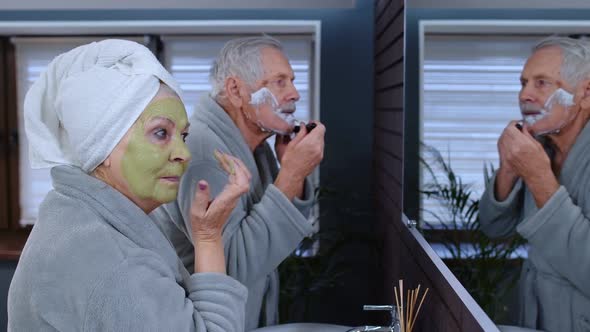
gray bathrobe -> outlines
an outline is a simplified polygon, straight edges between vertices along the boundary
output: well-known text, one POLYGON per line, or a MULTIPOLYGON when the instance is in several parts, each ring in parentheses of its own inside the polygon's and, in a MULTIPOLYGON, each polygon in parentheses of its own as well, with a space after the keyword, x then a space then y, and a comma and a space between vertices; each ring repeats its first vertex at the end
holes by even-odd
POLYGON ((541 209, 537 208, 532 195, 520 179, 518 181, 507 199, 501 203, 496 200, 494 194, 495 175, 488 185, 480 203, 480 220, 483 231, 491 237, 503 237, 517 232, 528 240, 530 247, 527 260, 523 266, 520 283, 520 324, 526 327, 543 329, 551 332, 590 331, 590 124, 587 124, 576 140, 564 163, 558 180, 561 185, 558 190, 541 209))
POLYGON ((8 331, 193 331, 240 332, 244 330, 244 314, 247 291, 243 285, 226 275, 215 273, 188 273, 168 240, 148 216, 137 206, 113 188, 72 166, 56 166, 51 171, 54 188, 41 205, 38 219, 25 246, 9 289, 8 304, 8 331))
POLYGON ((227 175, 220 167, 214 156, 215 149, 235 156, 242 160, 252 174, 250 191, 242 197, 225 226, 223 234, 228 274, 244 284, 248 289, 248 299, 246 313, 246 331, 260 326, 273 325, 278 322, 278 306, 279 282, 276 268, 297 246, 302 239, 313 232, 313 227, 307 219, 313 203, 313 189, 306 179, 304 200, 296 199, 292 202, 272 184, 278 172, 277 162, 268 144, 264 143, 252 153, 239 130, 225 111, 211 97, 204 97, 190 119, 190 130, 187 143, 193 156, 187 173, 183 176, 177 201, 166 205, 156 211, 152 215, 168 233, 180 256, 189 268, 193 261, 193 250, 189 241, 191 228, 189 213, 197 182, 202 179, 209 181, 213 198, 221 191, 227 182, 227 175), (170 228, 170 220, 179 227, 175 229, 170 228))

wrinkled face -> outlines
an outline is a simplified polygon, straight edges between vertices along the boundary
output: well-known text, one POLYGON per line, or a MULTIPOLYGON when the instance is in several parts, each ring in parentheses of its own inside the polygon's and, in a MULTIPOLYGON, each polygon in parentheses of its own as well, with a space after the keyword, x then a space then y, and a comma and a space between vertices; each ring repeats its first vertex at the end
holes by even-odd
POLYGON ((174 200, 177 196, 180 178, 186 169, 190 157, 190 153, 184 142, 187 135, 188 121, 185 109, 181 101, 177 96, 167 93, 163 94, 159 93, 150 103, 109 157, 113 165, 111 177, 114 179, 116 188, 134 201, 156 206, 174 200))
POLYGON ((249 97, 244 104, 244 111, 248 114, 250 118, 258 122, 263 128, 280 133, 287 133, 291 131, 293 124, 285 120, 291 114, 295 112, 295 104, 300 97, 293 83, 295 77, 289 61, 281 51, 273 48, 264 48, 261 52, 264 71, 263 78, 255 84, 255 89, 249 93, 260 92, 260 89, 265 88, 274 96, 278 105, 274 107, 268 102, 257 106, 250 104, 251 100, 249 97))
POLYGON ((554 100, 561 94, 566 93, 573 93, 572 87, 562 80, 560 72, 562 60, 562 51, 557 47, 545 47, 534 52, 529 58, 526 63, 521 74, 521 89, 519 95, 522 116, 532 132, 536 134, 551 132, 553 130, 561 128, 567 120, 569 116, 569 108, 558 103, 554 103, 547 109, 543 109, 550 97, 554 100))

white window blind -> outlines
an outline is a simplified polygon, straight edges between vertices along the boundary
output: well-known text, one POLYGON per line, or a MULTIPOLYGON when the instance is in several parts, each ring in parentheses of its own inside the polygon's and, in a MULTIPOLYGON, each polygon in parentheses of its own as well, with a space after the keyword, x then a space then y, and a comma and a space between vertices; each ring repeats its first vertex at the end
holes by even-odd
MULTIPOLYGON (((209 70, 215 58, 225 43, 230 40, 241 36, 234 35, 214 36, 169 36, 162 36, 164 47, 164 61, 167 68, 179 83, 183 91, 185 104, 189 117, 193 113, 201 98, 211 92, 211 86, 209 80, 209 70)), ((309 35, 287 35, 273 34, 272 36, 280 40, 287 55, 294 72, 295 78, 294 84, 300 96, 295 115, 297 119, 307 122, 318 119, 317 113, 312 109, 311 94, 312 89, 311 82, 313 82, 311 66, 313 58, 313 37, 309 35)), ((313 222, 318 220, 320 206, 316 205, 309 218, 313 222)), ((312 175, 312 186, 317 187, 319 183, 319 167, 312 175)), ((267 141, 274 152, 275 137, 271 136, 267 141)), ((317 247, 303 254, 311 255, 317 247)), ((315 223, 315 229, 319 230, 319 223, 315 223)))
MULTIPOLYGON (((423 111, 421 115, 421 141, 439 150, 446 161, 450 160, 451 167, 464 183, 472 185, 473 199, 479 199, 484 189, 484 164, 492 163, 496 169, 498 164, 497 141, 502 131, 510 120, 519 119, 518 94, 520 87, 520 73, 533 45, 542 38, 538 36, 444 35, 427 35, 424 41, 423 92, 423 111)), ((422 219, 435 225, 440 222, 430 216, 427 211, 443 216, 445 211, 435 200, 422 198, 422 219)), ((423 168, 421 172, 421 183, 430 182, 429 175, 423 168)), ((421 157, 426 158, 425 152, 421 149, 421 157)), ((429 165, 433 165, 432 160, 427 160, 429 165)), ((436 177, 442 177, 443 173, 438 173, 436 177)))
MULTIPOLYGON (((82 38, 78 37, 49 37, 45 38, 25 37, 11 39, 15 47, 17 70, 17 87, 19 150, 20 202, 21 215, 20 220, 21 225, 27 225, 34 224, 38 214, 38 207, 52 187, 49 169, 31 169, 29 162, 28 142, 24 130, 23 106, 26 93, 34 82, 38 79, 41 73, 45 71, 47 66, 52 59, 58 55, 76 47, 93 41, 109 38, 105 37, 82 38)), ((130 38, 118 37, 132 40, 143 43, 143 37, 130 38)))
MULTIPOLYGON (((190 117, 202 96, 207 95, 211 90, 209 79, 209 71, 214 60, 225 43, 230 40, 241 36, 233 35, 225 35, 221 36, 163 36, 162 40, 164 44, 164 61, 167 68, 179 83, 183 91, 187 112, 190 117)), ((274 37, 280 40, 288 57, 294 72, 295 78, 294 84, 300 95, 300 99, 297 103, 296 118, 305 122, 318 119, 317 115, 313 112, 310 94, 312 78, 311 66, 313 53, 313 40, 311 35, 287 35, 273 34, 274 37)), ((274 153, 274 135, 267 140, 274 153)), ((319 181, 319 175, 316 170, 313 177, 316 186, 319 181)))
MULTIPOLYGON (((184 94, 187 112, 190 116, 202 96, 210 92, 211 88, 209 81, 209 71, 213 61, 225 43, 230 40, 239 37, 234 35, 225 35, 221 36, 163 36, 165 66, 180 84, 184 94)), ((310 66, 312 58, 312 36, 280 35, 274 34, 272 35, 280 40, 288 56, 296 78, 294 83, 299 93, 301 98, 297 105, 296 117, 301 120, 307 121, 315 118, 311 110, 310 86, 311 78, 310 66)))
MULTIPOLYGON (((17 65, 17 84, 18 112, 20 168, 20 189, 21 225, 34 224, 37 217, 39 205, 52 187, 49 169, 34 170, 30 168, 28 157, 28 142, 24 131, 23 110, 24 97, 31 86, 54 57, 73 48, 94 41, 109 37, 48 37, 39 38, 33 37, 13 38, 12 42, 15 46, 17 65)), ((238 36, 232 35, 216 35, 214 36, 163 36, 165 66, 179 82, 184 93, 187 112, 192 113, 200 97, 211 90, 208 78, 209 70, 213 60, 225 42, 238 36)), ((313 52, 313 40, 311 35, 272 35, 278 37, 283 44, 296 76, 295 85, 301 97, 297 105, 296 118, 306 121, 317 118, 311 108, 311 67, 313 52)), ((142 37, 124 38, 146 43, 146 39, 142 37)), ((269 143, 273 146, 275 139, 271 138, 269 143)), ((316 173, 314 178, 319 178, 316 173)))

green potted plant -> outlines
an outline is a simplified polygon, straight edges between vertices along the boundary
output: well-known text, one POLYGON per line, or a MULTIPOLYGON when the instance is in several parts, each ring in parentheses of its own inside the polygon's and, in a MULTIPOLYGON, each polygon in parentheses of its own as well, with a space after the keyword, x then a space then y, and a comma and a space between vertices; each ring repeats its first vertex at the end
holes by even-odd
MULTIPOLYGON (((381 252, 376 236, 368 231, 362 233, 339 224, 330 228, 325 225, 320 225, 318 232, 304 239, 293 253, 279 265, 280 286, 279 319, 281 323, 317 321, 317 306, 326 295, 347 287, 351 275, 355 274, 355 265, 346 260, 344 256, 351 246, 365 248, 371 253, 371 257, 362 261, 368 265, 374 270, 378 269, 379 256, 381 252)), ((350 217, 364 221, 373 217, 370 212, 353 207, 343 208, 334 204, 324 204, 319 218, 338 218, 342 212, 350 217)), ((328 200, 347 201, 355 199, 353 194, 334 191, 324 186, 316 189, 315 201, 319 204, 328 200)), ((344 310, 348 304, 342 303, 340 309, 344 310)), ((358 307, 360 313, 363 307, 358 307)))
MULTIPOLYGON (((522 260, 514 254, 526 241, 518 236, 502 240, 494 240, 489 238, 481 231, 478 217, 479 209, 479 197, 476 197, 471 184, 466 183, 452 170, 450 158, 444 159, 439 151, 432 147, 422 144, 423 157, 419 159, 428 181, 424 182, 420 191, 423 197, 432 199, 439 205, 438 209, 422 209, 423 219, 436 221, 436 223, 422 221, 419 226, 429 241, 443 244, 451 257, 444 260, 453 273, 492 319, 498 323, 510 323, 509 307, 508 302, 517 282, 522 260)), ((488 183, 494 171, 492 164, 488 167, 484 165, 484 180, 488 183)))

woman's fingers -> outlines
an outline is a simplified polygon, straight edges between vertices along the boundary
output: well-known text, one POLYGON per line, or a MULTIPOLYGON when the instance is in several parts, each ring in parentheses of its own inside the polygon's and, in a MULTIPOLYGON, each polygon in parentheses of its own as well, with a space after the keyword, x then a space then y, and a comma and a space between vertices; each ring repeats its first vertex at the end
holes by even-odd
POLYGON ((191 214, 193 229, 193 233, 196 229, 198 234, 204 234, 208 236, 212 233, 216 234, 221 231, 237 204, 241 196, 249 190, 251 175, 248 169, 242 161, 235 157, 215 151, 215 157, 221 166, 228 174, 228 183, 212 202, 209 201, 210 198, 209 187, 205 181, 200 181, 191 208, 191 214))
POLYGON ((245 165, 241 160, 237 158, 232 156, 228 156, 231 160, 235 166, 236 172, 235 176, 236 174, 235 180, 240 180, 238 179, 244 180, 248 183, 251 178, 251 174, 248 169, 245 165))
POLYGON ((248 169, 242 161, 238 158, 228 154, 222 153, 218 150, 214 150, 214 155, 216 159, 220 164, 223 169, 230 175, 235 175, 238 170, 241 170, 245 174, 248 179, 251 179, 251 174, 248 169))
POLYGON ((243 162, 239 159, 233 156, 215 150, 214 154, 221 166, 228 174, 228 183, 215 199, 210 204, 209 213, 213 215, 221 212, 231 206, 231 210, 237 205, 237 201, 242 194, 246 193, 249 189, 251 174, 243 162))
POLYGON ((191 218, 194 219, 190 221, 194 222, 203 219, 206 215, 207 210, 209 203, 210 197, 210 193, 209 186, 207 182, 203 180, 198 182, 194 197, 193 196, 193 201, 191 205, 191 218))
POLYGON ((243 162, 243 161, 235 157, 236 162, 239 166, 245 172, 248 179, 249 180, 251 180, 252 176, 250 172, 243 162))
POLYGON ((228 157, 230 156, 221 152, 217 150, 214 151, 214 156, 221 166, 228 174, 232 174, 235 173, 235 167, 228 157))

